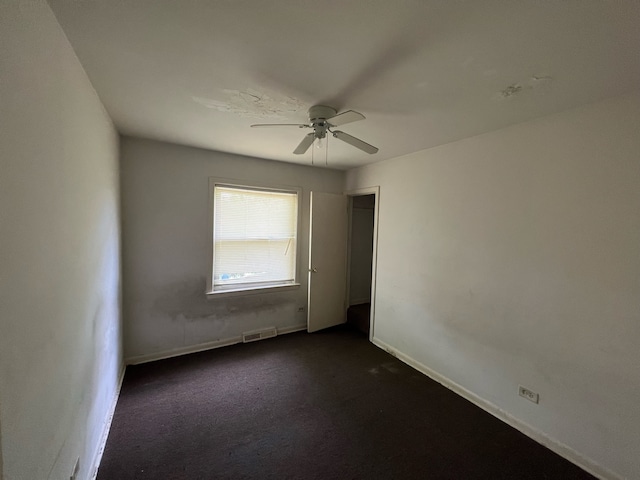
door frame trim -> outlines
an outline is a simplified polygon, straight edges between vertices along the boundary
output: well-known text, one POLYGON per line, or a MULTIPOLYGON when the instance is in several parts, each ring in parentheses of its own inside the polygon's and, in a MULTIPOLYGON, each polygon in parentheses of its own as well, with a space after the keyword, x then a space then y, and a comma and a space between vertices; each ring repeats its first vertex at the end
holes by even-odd
POLYGON ((376 287, 377 262, 378 240, 379 203, 380 201, 380 185, 365 187, 343 192, 349 198, 348 209, 347 260, 347 276, 345 300, 348 309, 351 268, 350 269, 351 250, 353 197, 373 194, 375 199, 374 208, 374 217, 373 240, 371 278, 371 302, 369 322, 369 341, 373 342, 375 326, 375 309, 376 287))

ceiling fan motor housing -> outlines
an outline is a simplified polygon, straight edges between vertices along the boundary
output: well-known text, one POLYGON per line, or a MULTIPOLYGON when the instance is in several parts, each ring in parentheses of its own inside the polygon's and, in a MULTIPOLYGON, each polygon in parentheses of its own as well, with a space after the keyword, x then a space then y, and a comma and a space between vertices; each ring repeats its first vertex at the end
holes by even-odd
POLYGON ((378 152, 378 148, 363 141, 344 132, 336 130, 330 130, 330 128, 366 119, 363 114, 352 110, 346 111, 338 115, 336 109, 322 105, 315 105, 308 110, 309 124, 255 124, 250 127, 287 127, 312 128, 314 132, 306 134, 300 143, 292 153, 299 155, 304 154, 313 143, 317 140, 319 141, 327 137, 327 131, 334 137, 367 153, 373 154, 378 152))
POLYGON ((320 105, 310 107, 308 112, 311 123, 313 123, 317 120, 321 120, 323 121, 329 118, 336 116, 337 112, 334 108, 320 105))
POLYGON ((309 119, 314 131, 314 137, 318 139, 322 139, 326 137, 326 133, 329 125, 326 120, 333 117, 337 114, 337 111, 331 107, 318 105, 319 106, 312 106, 309 110, 309 119))

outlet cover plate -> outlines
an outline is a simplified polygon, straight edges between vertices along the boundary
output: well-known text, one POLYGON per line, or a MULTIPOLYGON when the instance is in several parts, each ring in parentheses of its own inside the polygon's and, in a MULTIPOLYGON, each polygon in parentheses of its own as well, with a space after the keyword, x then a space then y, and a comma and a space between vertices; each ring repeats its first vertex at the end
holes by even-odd
POLYGON ((519 386, 519 395, 524 398, 536 404, 540 403, 539 402, 539 394, 525 387, 521 386, 519 386))

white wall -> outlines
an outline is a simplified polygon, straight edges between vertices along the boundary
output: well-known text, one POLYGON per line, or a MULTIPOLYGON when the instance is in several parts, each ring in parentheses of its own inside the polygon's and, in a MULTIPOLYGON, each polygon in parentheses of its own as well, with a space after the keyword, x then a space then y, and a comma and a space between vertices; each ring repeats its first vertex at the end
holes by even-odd
POLYGON ((342 191, 344 172, 250 158, 134 138, 122 138, 121 170, 123 231, 125 358, 137 361, 189 350, 195 346, 235 338, 245 331, 272 326, 280 328, 306 325, 306 311, 298 313, 298 307, 306 307, 307 289, 309 211, 309 194, 310 190, 336 193, 342 191), (205 295, 211 244, 209 228, 208 177, 223 177, 246 182, 301 187, 303 191, 301 237, 300 279, 302 286, 297 290, 278 293, 267 293, 209 299, 205 295))
POLYGON ((118 136, 48 5, 43 1, 3 1, 0 6, 0 222, 2 245, 0 251, 0 404, 2 456, 5 480, 69 478, 76 460, 80 456, 80 479, 87 479, 116 393, 121 366, 119 290, 120 275, 119 258, 118 136))
POLYGON ((461 387, 487 407, 514 417, 523 429, 527 425, 586 458, 582 461, 601 474, 640 479, 640 190, 640 94, 635 93, 348 172, 347 190, 380 184, 380 205, 375 330, 376 340, 461 387), (539 406, 518 397, 518 384, 540 393, 539 406))

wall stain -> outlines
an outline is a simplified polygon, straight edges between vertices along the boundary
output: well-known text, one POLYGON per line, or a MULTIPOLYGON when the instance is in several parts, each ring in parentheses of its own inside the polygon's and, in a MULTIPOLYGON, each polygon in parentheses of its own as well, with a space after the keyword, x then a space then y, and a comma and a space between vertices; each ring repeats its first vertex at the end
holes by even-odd
POLYGON ((170 284, 158 290, 158 298, 154 301, 152 309, 155 313, 169 316, 172 320, 180 322, 206 320, 211 321, 226 322, 230 317, 251 314, 258 316, 269 313, 274 314, 282 312, 283 308, 295 308, 296 302, 296 292, 270 293, 208 299, 205 293, 206 289, 206 277, 200 277, 170 284))

